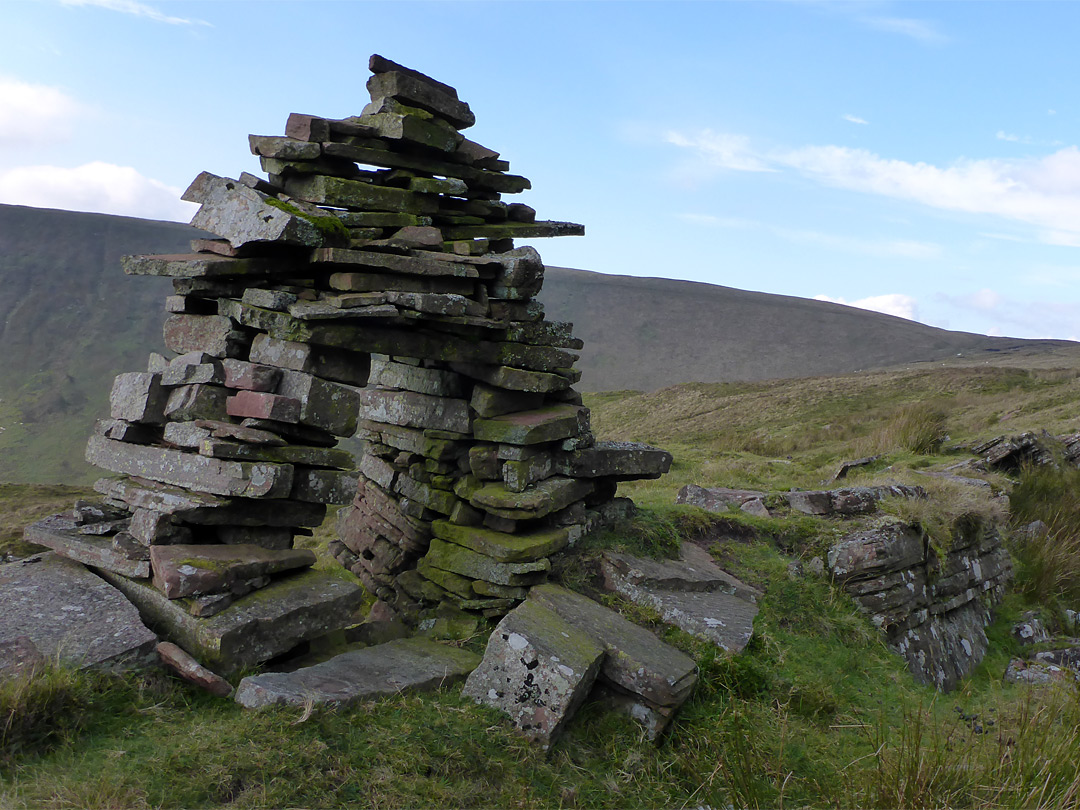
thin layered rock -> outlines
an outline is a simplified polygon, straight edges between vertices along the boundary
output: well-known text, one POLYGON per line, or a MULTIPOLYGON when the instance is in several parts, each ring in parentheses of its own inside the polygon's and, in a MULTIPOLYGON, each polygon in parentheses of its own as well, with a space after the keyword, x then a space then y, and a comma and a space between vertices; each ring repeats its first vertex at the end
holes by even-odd
MULTIPOLYGON (((329 575, 302 571, 314 557, 291 550, 295 540, 323 522, 327 506, 342 505, 329 551, 370 591, 413 620, 440 601, 490 618, 505 614, 548 574, 549 556, 633 506, 615 495, 619 481, 658 477, 670 467, 670 454, 643 445, 595 442, 576 384, 578 349, 570 324, 546 321, 538 295, 545 269, 538 252, 514 239, 584 234, 580 224, 538 220, 532 207, 502 199, 531 187, 499 154, 462 135, 475 116, 452 87, 378 56, 371 57, 370 102, 357 116, 338 120, 293 113, 281 135, 251 135, 248 143, 266 176, 200 174, 182 195, 200 206, 192 224, 210 235, 192 242, 191 253, 124 257, 125 273, 172 278, 163 337, 169 356, 151 355, 146 369, 117 376, 109 411, 88 442, 86 459, 111 475, 96 483, 102 502, 31 527, 32 538, 107 573, 167 637, 228 671, 258 663, 317 632, 306 619, 293 635, 246 647, 236 640, 237 627, 257 627, 260 614, 286 628, 290 603, 272 604, 291 581, 313 582, 329 575), (364 440, 359 459, 337 445, 353 435, 364 440)), ((363 590, 339 579, 339 587, 311 586, 307 596, 332 603, 332 610, 314 610, 324 632, 353 623, 363 590)))

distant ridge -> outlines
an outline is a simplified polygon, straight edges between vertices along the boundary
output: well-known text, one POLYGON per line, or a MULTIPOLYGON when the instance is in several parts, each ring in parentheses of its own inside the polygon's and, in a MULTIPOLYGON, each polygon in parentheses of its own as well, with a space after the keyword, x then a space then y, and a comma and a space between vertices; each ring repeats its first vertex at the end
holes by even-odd
MULTIPOLYGON (((119 261, 124 254, 187 252, 189 239, 202 234, 186 225, 125 217, 0 205, 0 435, 0 481, 84 483, 92 474, 81 457, 94 420, 105 415, 109 389, 116 373, 144 369, 149 352, 162 350, 163 301, 173 288, 166 279, 124 276, 119 261)), ((654 389, 684 382, 747 381, 800 376, 833 375, 900 364, 1022 349, 1026 356, 1079 345, 1065 341, 1029 341, 946 331, 898 318, 834 304, 690 282, 618 276, 550 266, 541 296, 551 319, 571 321, 586 345, 580 364, 583 390, 654 389)))
POLYGON ((685 382, 748 381, 841 374, 904 364, 1024 348, 1027 352, 1079 346, 1069 341, 1016 339, 944 330, 894 316, 827 302, 686 281, 612 275, 548 266, 541 296, 550 317, 574 322, 574 334, 586 342, 579 365, 583 372, 581 387, 585 390, 651 390, 685 382))

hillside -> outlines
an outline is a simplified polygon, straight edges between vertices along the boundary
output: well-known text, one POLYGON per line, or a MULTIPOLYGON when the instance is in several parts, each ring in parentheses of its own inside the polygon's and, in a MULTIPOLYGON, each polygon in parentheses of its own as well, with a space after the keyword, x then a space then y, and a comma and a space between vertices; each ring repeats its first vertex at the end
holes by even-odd
MULTIPOLYGON (((0 481, 86 483, 94 475, 82 460, 82 448, 94 420, 104 414, 112 378, 119 372, 143 369, 149 352, 161 350, 162 302, 172 287, 166 279, 126 277, 118 262, 127 253, 184 251, 197 231, 180 224, 121 217, 0 205, 0 283, 5 303, 0 340, 0 481)), ((835 374, 928 361, 970 364, 1076 365, 1080 344, 1057 341, 1025 341, 944 331, 894 317, 828 303, 689 282, 617 276, 552 267, 541 295, 551 319, 571 321, 586 344, 580 363, 583 391, 652 390, 683 382, 750 381, 835 374)))
POLYGON ((943 330, 901 318, 837 304, 686 281, 609 275, 549 266, 541 296, 551 317, 574 322, 576 335, 586 342, 579 366, 583 371, 582 387, 586 390, 652 390, 680 383, 750 381, 842 374, 926 361, 938 361, 964 354, 964 364, 1001 363, 1002 356, 1043 354, 1080 349, 1080 345, 1066 341, 1041 341, 993 337, 943 330))

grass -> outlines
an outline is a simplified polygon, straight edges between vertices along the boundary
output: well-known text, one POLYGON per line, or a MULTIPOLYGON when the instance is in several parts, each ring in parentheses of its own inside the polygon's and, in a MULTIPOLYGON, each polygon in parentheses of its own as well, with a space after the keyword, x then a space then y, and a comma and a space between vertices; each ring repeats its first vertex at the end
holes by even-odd
MULTIPOLYGON (((673 506, 675 493, 685 484, 782 490, 830 486, 838 464, 874 448, 883 458, 845 478, 845 484, 918 483, 934 493, 932 501, 897 501, 888 508, 938 538, 967 516, 1002 513, 999 496, 1011 483, 998 475, 982 475, 990 487, 971 487, 929 475, 971 458, 959 445, 1042 427, 1058 433, 1077 429, 1080 388, 1073 372, 949 368, 758 384, 680 387, 650 394, 622 392, 587 397, 599 437, 644 440, 674 452, 673 473, 659 480, 619 486, 642 507, 634 520, 583 540, 555 565, 555 576, 584 591, 593 587, 591 564, 605 547, 665 557, 685 538, 708 545, 727 570, 764 592, 751 645, 734 658, 659 621, 655 614, 606 595, 603 600, 659 633, 698 662, 699 686, 659 746, 646 741, 634 722, 588 702, 549 756, 522 741, 497 713, 461 700, 454 690, 371 701, 339 709, 246 711, 159 674, 119 677, 52 670, 4 704, 12 728, 54 729, 47 737, 26 736, 0 760, 0 807, 403 807, 448 805, 464 807, 798 807, 1076 807, 1080 802, 1080 699, 1075 688, 1038 688, 1002 683, 1001 675, 1018 646, 1010 628, 1025 610, 1080 607, 1080 554, 1055 555, 1075 532, 1080 476, 1027 473, 1013 490, 1010 507, 1015 524, 1040 518, 1052 527, 1046 543, 1015 546, 1020 577, 989 628, 990 651, 976 672, 948 696, 919 685, 851 601, 825 578, 790 573, 791 561, 819 555, 846 530, 835 520, 789 514, 771 497, 772 519, 673 506), (939 437, 928 445, 910 437, 939 437)), ((56 511, 56 497, 69 507, 72 493, 0 489, 0 515, 11 526, 15 507, 56 511)), ((318 548, 327 526, 309 544, 318 548)))
POLYGON ((77 499, 101 497, 90 488, 59 485, 29 485, 0 483, 0 560, 23 557, 40 550, 38 546, 26 543, 22 539, 24 527, 53 513, 70 510, 77 499))

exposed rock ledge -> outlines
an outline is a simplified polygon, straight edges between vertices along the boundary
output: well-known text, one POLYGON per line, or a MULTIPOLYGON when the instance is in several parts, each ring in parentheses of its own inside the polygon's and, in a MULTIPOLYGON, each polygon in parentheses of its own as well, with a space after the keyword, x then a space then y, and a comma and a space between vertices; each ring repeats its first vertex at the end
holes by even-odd
POLYGON ((939 556, 915 528, 897 521, 877 528, 855 532, 829 550, 828 565, 835 578, 886 635, 888 645, 905 658, 915 679, 949 692, 983 660, 988 644, 984 629, 990 620, 989 608, 998 602, 1012 576, 1012 564, 995 527, 973 527, 966 531, 956 531, 951 549, 939 556))

